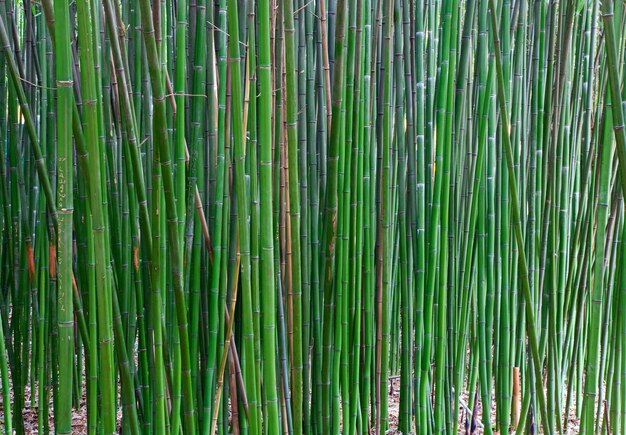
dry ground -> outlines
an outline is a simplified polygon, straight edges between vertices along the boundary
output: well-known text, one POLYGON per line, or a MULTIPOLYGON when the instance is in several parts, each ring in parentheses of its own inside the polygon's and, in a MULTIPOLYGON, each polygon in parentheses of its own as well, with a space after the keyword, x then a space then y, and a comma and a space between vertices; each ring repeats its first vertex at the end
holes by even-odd
MULTIPOLYGON (((396 435, 401 433, 397 430, 398 423, 400 392, 400 379, 397 377, 392 377, 390 382, 389 395, 389 420, 390 428, 386 433, 396 435)), ((38 434, 38 421, 37 406, 31 399, 30 385, 25 387, 25 408, 22 416, 27 434, 38 434)), ((82 434, 87 433, 87 416, 84 396, 79 408, 74 410, 72 420, 73 433, 78 434, 82 434)), ((572 406, 572 410, 568 417, 568 425, 564 433, 569 434, 577 434, 579 431, 579 421, 572 406)), ((462 407, 460 414, 459 432, 464 434, 467 433, 466 429, 467 411, 462 407)), ((480 401, 477 402, 477 421, 482 422, 482 407, 480 401)), ((0 427, 4 427, 4 413, 0 399, 0 427)), ((50 415, 49 422, 50 428, 53 428, 53 421, 52 417, 53 407, 50 403, 50 415)), ((482 428, 482 423, 478 423, 475 434, 479 435, 483 433, 482 428)), ((466 394, 461 397, 463 404, 468 404, 468 399, 466 394)), ((491 409, 491 421, 493 422, 495 418, 495 409, 491 409)), ((121 409, 118 414, 118 420, 121 419, 121 409)), ((538 432, 541 433, 540 427, 538 432)))

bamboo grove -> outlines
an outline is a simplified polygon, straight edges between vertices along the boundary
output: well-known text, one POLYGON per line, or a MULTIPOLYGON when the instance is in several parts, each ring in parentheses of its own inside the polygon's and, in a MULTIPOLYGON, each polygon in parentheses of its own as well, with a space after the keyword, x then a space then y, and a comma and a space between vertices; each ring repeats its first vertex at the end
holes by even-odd
POLYGON ((626 107, 626 5, 622 1, 576 0, 0 0, 0 366, 3 432, 25 434, 24 410, 35 407, 38 433, 72 434, 74 414, 85 408, 87 433, 170 434, 379 434, 395 428, 402 433, 565 433, 576 419, 581 433, 626 433, 626 141, 623 112, 626 107), (391 384, 399 385, 399 401, 389 404, 391 384))

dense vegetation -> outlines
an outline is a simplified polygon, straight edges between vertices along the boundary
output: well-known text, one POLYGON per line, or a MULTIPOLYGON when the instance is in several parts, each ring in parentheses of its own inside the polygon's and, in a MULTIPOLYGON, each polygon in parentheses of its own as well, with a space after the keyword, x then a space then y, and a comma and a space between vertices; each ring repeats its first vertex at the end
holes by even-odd
POLYGON ((398 429, 403 433, 455 433, 480 427, 484 433, 563 433, 573 412, 583 433, 626 433, 626 169, 625 4, 618 0, 135 0, 0 0, 0 367, 4 432, 24 433, 23 409, 37 407, 39 433, 71 434, 73 410, 86 405, 88 433, 204 433, 293 434, 384 433, 389 426, 389 376, 400 375, 398 429))

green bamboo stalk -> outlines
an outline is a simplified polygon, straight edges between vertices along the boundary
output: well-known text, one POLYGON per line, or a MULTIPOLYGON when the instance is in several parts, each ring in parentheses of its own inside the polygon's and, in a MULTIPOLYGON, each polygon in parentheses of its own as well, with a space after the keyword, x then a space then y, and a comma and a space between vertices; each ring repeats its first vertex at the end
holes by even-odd
POLYGON ((237 199, 239 250, 239 256, 241 263, 242 305, 244 310, 243 325, 244 378, 247 386, 249 408, 248 423, 250 434, 259 433, 261 416, 257 414, 256 401, 256 375, 254 367, 254 334, 252 320, 252 299, 250 257, 250 237, 248 225, 249 211, 249 203, 247 197, 247 189, 245 183, 245 155, 244 146, 245 142, 243 120, 244 120, 241 76, 239 42, 237 38, 239 34, 238 9, 236 1, 229 1, 228 6, 228 22, 231 35, 228 42, 230 64, 232 103, 231 107, 235 166, 235 188, 237 199))
POLYGON ((293 299, 293 315, 291 320, 293 324, 292 373, 293 379, 292 386, 293 390, 292 395, 294 427, 294 434, 301 434, 303 421, 303 376, 302 289, 301 248, 300 244, 301 232, 300 187, 299 183, 298 150, 298 137, 297 122, 298 118, 295 55, 295 36, 293 0, 288 0, 285 4, 285 22, 284 26, 285 38, 286 97, 289 177, 289 188, 291 263, 290 271, 291 291, 293 299))
MULTIPOLYGON (((57 433, 68 434, 72 432, 72 374, 74 347, 74 327, 72 308, 72 269, 73 179, 74 164, 72 145, 72 132, 68 129, 59 129, 57 133, 58 152, 57 159, 57 207, 59 214, 57 255, 58 267, 58 293, 57 318, 59 333, 58 367, 59 375, 59 397, 55 405, 55 424, 57 433)), ((69 7, 67 2, 60 1, 55 3, 54 15, 57 28, 56 49, 56 57, 57 112, 60 122, 71 123, 73 94, 72 89, 73 82, 71 63, 69 7)), ((105 426, 105 432, 114 433, 113 425, 105 426)))
MULTIPOLYGON (((86 140, 89 147, 89 169, 90 203, 96 271, 96 289, 98 311, 99 363, 102 373, 103 418, 105 422, 105 431, 113 433, 115 426, 115 410, 111 407, 114 402, 115 390, 111 388, 114 384, 113 354, 112 313, 110 308, 112 303, 112 282, 105 255, 108 251, 107 242, 109 234, 102 207, 103 201, 101 178, 100 156, 103 145, 100 141, 101 135, 99 131, 98 110, 99 98, 97 97, 94 65, 93 48, 92 14, 88 3, 78 5, 79 36, 83 44, 80 51, 81 59, 81 85, 83 105, 83 112, 86 140)), ((96 312, 90 312, 91 316, 96 316, 96 312)), ((89 355, 95 360, 95 355, 89 355)))
POLYGON ((168 238, 172 259, 172 270, 174 285, 174 292, 176 303, 176 316, 179 330, 183 376, 182 381, 183 398, 185 413, 185 430, 191 433, 195 433, 195 408, 191 383, 187 313, 182 276, 182 263, 181 246, 178 240, 177 216, 173 187, 173 176, 171 167, 169 141, 166 130, 166 103, 163 90, 162 77, 162 71, 159 64, 151 8, 148 2, 144 0, 140 4, 142 12, 142 20, 144 40, 147 54, 155 115, 153 121, 154 138, 160 155, 165 199, 165 207, 168 223, 168 238))
POLYGON ((513 222, 516 240, 520 257, 520 272, 522 280, 523 295, 525 299, 527 330, 533 362, 537 394, 539 399, 539 408, 541 413, 543 429, 547 433, 551 433, 548 421, 545 399, 542 382, 541 369, 542 365, 539 356, 535 322, 530 291, 528 273, 525 256, 518 204, 517 189, 513 165, 513 158, 510 144, 508 119, 504 91, 503 77, 499 41, 497 30, 496 11, 494 0, 490 0, 489 7, 491 14, 491 25, 494 30, 493 39, 496 63, 498 90, 498 101, 503 128, 503 143, 509 174, 509 187, 513 222))

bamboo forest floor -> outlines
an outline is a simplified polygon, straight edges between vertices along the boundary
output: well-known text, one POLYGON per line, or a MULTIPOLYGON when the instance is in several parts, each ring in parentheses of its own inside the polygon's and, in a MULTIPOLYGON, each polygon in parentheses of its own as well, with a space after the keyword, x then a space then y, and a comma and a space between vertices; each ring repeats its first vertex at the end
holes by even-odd
MULTIPOLYGON (((398 424, 400 393, 400 379, 396 376, 390 377, 389 404, 389 418, 390 428, 387 432, 388 435, 397 435, 401 433, 397 430, 398 424)), ((580 421, 575 411, 576 407, 576 398, 572 397, 572 402, 567 419, 567 426, 563 428, 565 434, 576 434, 580 433, 579 425, 580 421)), ((467 391, 464 391, 460 398, 461 402, 461 409, 459 413, 459 433, 464 434, 469 434, 467 426, 468 421, 467 404, 469 403, 467 391)), ((482 418, 483 414, 482 407, 482 403, 479 398, 476 407, 477 414, 476 418, 477 424, 473 434, 480 435, 484 434, 482 423, 482 418)), ((492 422, 496 420, 496 409, 493 405, 490 414, 492 422)), ((538 427, 538 434, 543 433, 542 427, 538 427)), ((495 397, 492 397, 492 404, 495 404, 495 397)), ((512 429, 511 434, 516 433, 512 429)), ((493 433, 498 435, 498 432, 493 433)))
MULTIPOLYGON (((389 386, 389 429, 385 434, 392 435, 401 434, 397 429, 398 425, 400 394, 400 379, 396 376, 391 376, 389 386)), ((38 411, 36 403, 31 402, 31 389, 29 384, 25 386, 25 405, 23 415, 26 434, 33 435, 38 433, 38 411)), ((87 434, 87 409, 84 395, 77 409, 73 409, 72 420, 72 433, 77 434, 87 434)), ((575 396, 567 420, 567 425, 564 429, 565 434, 579 434, 579 420, 575 412, 575 396)), ((459 432, 463 434, 469 433, 467 426, 468 416, 467 410, 468 398, 466 391, 461 397, 461 404, 459 432)), ((477 424, 473 434, 483 435, 482 416, 482 403, 478 399, 477 406, 477 424)), ((53 415, 53 404, 50 400, 49 427, 53 428, 54 424, 53 415)), ((4 427, 4 410, 0 400, 0 427, 4 427)), ((491 408, 491 421, 495 421, 495 407, 491 408)), ((118 412, 118 427, 122 414, 121 407, 118 412)), ((543 433, 540 427, 537 433, 543 433)), ((13 396, 13 390, 10 395, 13 396)))
MULTIPOLYGON (((38 434, 38 407, 34 400, 31 401, 31 388, 29 384, 25 386, 24 402, 25 404, 22 416, 24 423, 25 433, 29 435, 38 434)), ((80 406, 72 411, 72 433, 77 434, 82 434, 87 433, 87 409, 84 394, 80 402, 80 406)), ((51 399, 48 422, 51 429, 54 427, 53 404, 51 399)), ((0 427, 4 427, 4 409, 0 404, 0 427)), ((118 421, 121 417, 121 408, 118 414, 118 421)), ((13 391, 11 391, 11 397, 13 400, 13 391)), ((13 416, 14 422, 17 417, 13 416)))

